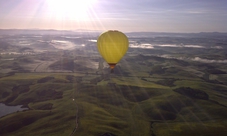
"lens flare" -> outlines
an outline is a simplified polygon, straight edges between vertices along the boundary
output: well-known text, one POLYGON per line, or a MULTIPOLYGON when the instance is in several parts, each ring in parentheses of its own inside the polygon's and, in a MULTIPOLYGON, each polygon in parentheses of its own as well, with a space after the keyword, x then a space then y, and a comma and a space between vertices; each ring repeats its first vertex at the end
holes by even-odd
POLYGON ((94 5, 95 0, 47 0, 48 6, 48 7, 52 13, 57 17, 55 18, 68 18, 80 21, 81 20, 85 20, 89 18, 89 10, 92 6, 93 3, 94 5))

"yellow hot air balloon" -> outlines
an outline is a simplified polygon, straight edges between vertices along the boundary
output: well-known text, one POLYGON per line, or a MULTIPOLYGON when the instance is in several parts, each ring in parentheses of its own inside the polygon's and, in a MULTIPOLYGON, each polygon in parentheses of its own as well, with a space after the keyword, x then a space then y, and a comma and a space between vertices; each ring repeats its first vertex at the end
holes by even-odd
POLYGON ((99 37, 97 41, 97 46, 98 50, 101 55, 109 65, 112 70, 112 72, 115 66, 121 59, 124 56, 128 49, 128 45, 129 45, 128 39, 126 35, 119 31, 113 30, 109 30, 109 31, 102 33, 99 37))

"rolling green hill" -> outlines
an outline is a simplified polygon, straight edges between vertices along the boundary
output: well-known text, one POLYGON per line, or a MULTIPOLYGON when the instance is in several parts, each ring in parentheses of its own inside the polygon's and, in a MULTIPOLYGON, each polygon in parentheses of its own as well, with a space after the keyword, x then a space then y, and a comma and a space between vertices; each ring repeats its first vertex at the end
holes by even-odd
MULTIPOLYGON (((128 135, 135 136, 139 135, 144 136, 154 135, 158 136, 165 135, 173 136, 188 135, 192 133, 195 135, 211 135, 215 134, 222 135, 226 135, 227 117, 227 104, 225 98, 219 99, 218 91, 212 91, 214 88, 227 89, 226 85, 215 84, 216 87, 212 87, 213 85, 202 80, 198 81, 190 79, 179 79, 171 80, 171 85, 169 80, 164 77, 153 77, 148 75, 145 80, 134 76, 122 77, 122 75, 111 75, 110 79, 106 79, 102 76, 96 75, 99 79, 96 84, 93 84, 94 75, 83 75, 75 73, 70 74, 55 74, 50 73, 42 74, 35 73, 19 74, 0 78, 1 88, 0 90, 1 102, 11 105, 17 105, 22 104, 30 109, 28 110, 15 113, 0 118, 0 134, 3 135, 21 136, 25 134, 34 135, 70 135, 76 127, 75 135, 98 136, 108 135, 124 136, 128 135), (23 75, 22 80, 20 77, 23 75)), ((223 97, 227 94, 223 91, 223 97)))
MULTIPOLYGON (((213 40, 212 45, 205 41, 195 38, 176 38, 166 37, 140 38, 132 37, 130 40, 132 44, 146 44, 155 48, 150 49, 134 48, 129 48, 128 52, 125 56, 116 66, 112 75, 108 66, 97 52, 93 42, 90 42, 94 37, 74 39, 70 41, 77 43, 89 43, 78 49, 66 50, 61 50, 55 49, 51 51, 46 49, 51 49, 47 45, 55 37, 51 35, 47 35, 42 38, 45 42, 35 45, 31 45, 35 53, 37 47, 37 54, 1 54, 0 59, 0 103, 4 103, 8 106, 21 105, 29 110, 20 111, 0 117, 0 136, 18 136, 31 135, 38 136, 42 135, 47 136, 62 136, 66 135, 87 136, 192 136, 227 136, 227 78, 226 51, 224 46, 220 49, 209 48, 220 40, 213 40), (182 46, 185 44, 200 45, 205 48, 188 48, 182 46), (169 47, 159 46, 159 44, 169 44, 167 43, 175 44, 183 47, 169 47)), ((7 45, 1 47, 0 51, 10 48, 6 43, 0 42, 7 45)), ((33 37, 32 40, 36 41, 37 39, 33 37)), ((28 51, 30 47, 23 50, 28 51)), ((55 39, 62 37, 56 36, 55 39)), ((69 39, 65 37, 64 40, 69 39)))

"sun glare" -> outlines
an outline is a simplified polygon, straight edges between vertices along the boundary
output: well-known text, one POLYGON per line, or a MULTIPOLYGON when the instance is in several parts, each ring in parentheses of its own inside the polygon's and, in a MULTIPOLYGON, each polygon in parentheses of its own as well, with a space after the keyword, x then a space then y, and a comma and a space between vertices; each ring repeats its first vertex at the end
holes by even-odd
POLYGON ((48 6, 50 10, 54 15, 55 17, 60 18, 67 18, 74 19, 79 21, 81 20, 85 20, 89 18, 89 8, 91 8, 95 1, 96 0, 47 0, 48 6))

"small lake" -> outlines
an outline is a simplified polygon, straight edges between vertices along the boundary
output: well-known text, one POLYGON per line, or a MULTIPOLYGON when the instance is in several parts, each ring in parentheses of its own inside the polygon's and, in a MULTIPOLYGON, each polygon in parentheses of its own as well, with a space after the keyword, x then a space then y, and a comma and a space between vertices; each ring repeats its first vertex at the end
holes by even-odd
POLYGON ((5 115, 13 113, 19 111, 27 110, 29 108, 22 108, 21 109, 22 105, 14 106, 8 106, 2 103, 0 103, 0 117, 5 116, 5 115))

